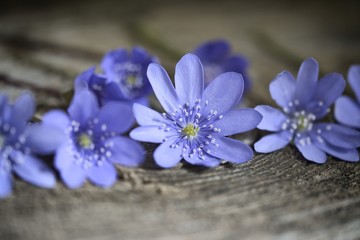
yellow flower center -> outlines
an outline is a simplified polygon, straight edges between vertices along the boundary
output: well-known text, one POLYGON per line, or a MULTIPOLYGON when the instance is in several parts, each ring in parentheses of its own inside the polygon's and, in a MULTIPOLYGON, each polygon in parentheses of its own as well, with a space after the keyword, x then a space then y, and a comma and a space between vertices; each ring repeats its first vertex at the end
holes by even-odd
POLYGON ((126 80, 126 83, 131 86, 135 85, 136 83, 136 79, 137 81, 136 76, 132 75, 129 75, 126 80))
POLYGON ((187 126, 182 129, 182 134, 186 135, 188 137, 193 137, 197 136, 198 130, 199 132, 199 127, 196 127, 192 124, 188 124, 187 126))
POLYGON ((93 144, 92 140, 90 136, 84 133, 83 133, 79 135, 78 140, 79 145, 84 148, 90 148, 93 144))

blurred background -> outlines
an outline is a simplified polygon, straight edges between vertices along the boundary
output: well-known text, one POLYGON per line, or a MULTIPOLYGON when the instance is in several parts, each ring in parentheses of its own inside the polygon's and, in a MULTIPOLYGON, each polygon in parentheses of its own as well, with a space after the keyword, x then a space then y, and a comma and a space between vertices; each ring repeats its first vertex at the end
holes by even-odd
MULTIPOLYGON (((150 0, 137 1, 95 0, 63 1, 39 0, 2 0, 0 6, 0 90, 16 97, 24 88, 33 91, 37 99, 40 110, 66 105, 62 94, 72 88, 74 78, 85 69, 99 64, 104 54, 111 49, 122 47, 143 46, 152 54, 157 55, 172 77, 175 64, 183 54, 191 51, 201 43, 214 39, 226 39, 232 44, 234 52, 242 54, 250 60, 250 75, 253 80, 253 88, 248 97, 252 106, 260 103, 273 104, 268 92, 268 83, 280 72, 286 69, 296 74, 301 62, 308 57, 315 57, 320 65, 321 74, 338 71, 346 76, 350 64, 360 63, 360 1, 268 1, 262 0, 240 1, 182 1, 150 0)), ((0 239, 166 239, 357 239, 360 235, 359 185, 359 166, 331 161, 324 166, 310 165, 291 147, 279 152, 267 155, 259 155, 248 164, 233 167, 223 166, 213 170, 179 168, 171 170, 121 169, 120 181, 112 189, 104 190, 88 185, 76 191, 69 191, 61 184, 54 190, 41 190, 17 180, 12 198, 0 202, 0 239)))

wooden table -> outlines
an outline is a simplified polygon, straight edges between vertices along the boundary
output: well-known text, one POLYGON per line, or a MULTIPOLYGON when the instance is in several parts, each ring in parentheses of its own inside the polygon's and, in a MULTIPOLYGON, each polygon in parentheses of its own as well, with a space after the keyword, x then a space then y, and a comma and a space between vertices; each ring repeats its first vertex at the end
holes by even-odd
MULTIPOLYGON (((329 158, 325 165, 312 164, 304 159, 295 148, 289 147, 271 154, 257 154, 250 162, 240 165, 224 164, 214 170, 179 164, 175 169, 163 170, 156 167, 152 159, 152 152, 156 145, 144 144, 148 152, 146 165, 135 169, 119 167, 119 181, 110 189, 104 190, 88 184, 77 190, 68 190, 60 181, 54 190, 39 189, 17 179, 12 197, 0 201, 0 239, 60 240, 77 239, 111 240, 116 239, 161 239, 165 240, 192 239, 360 239, 360 165, 329 158)), ((312 1, 286 2, 272 4, 265 1, 236 2, 224 1, 217 3, 184 1, 175 5, 163 0, 122 3, 115 1, 34 1, 21 6, 15 1, 5 1, 0 9, 0 85, 3 91, 14 97, 26 89, 33 91, 37 98, 39 114, 52 107, 66 107, 66 102, 62 94, 72 88, 74 77, 88 67, 99 64, 102 56, 108 49, 141 45, 159 57, 172 76, 175 64, 182 54, 190 51, 201 42, 209 39, 224 38, 232 43, 236 52, 243 53, 251 62, 250 74, 255 85, 247 100, 253 106, 262 103, 273 104, 268 92, 268 83, 281 71, 287 69, 295 74, 301 61, 311 55, 319 61, 322 74, 335 71, 346 75, 348 67, 354 63, 360 63, 360 9, 356 1, 317 3, 312 1)))

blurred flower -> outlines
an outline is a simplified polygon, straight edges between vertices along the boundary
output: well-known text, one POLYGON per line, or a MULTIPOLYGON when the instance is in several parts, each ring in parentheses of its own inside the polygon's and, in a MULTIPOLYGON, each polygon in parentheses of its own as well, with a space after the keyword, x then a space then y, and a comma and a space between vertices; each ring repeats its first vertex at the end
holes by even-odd
POLYGON ((118 49, 108 52, 104 57, 102 61, 101 66, 105 74, 108 79, 108 83, 104 89, 107 100, 117 100, 134 102, 139 103, 144 105, 148 105, 148 96, 152 91, 149 81, 146 75, 147 68, 150 63, 158 62, 157 59, 147 53, 144 48, 134 47, 130 53, 125 49, 118 49))
POLYGON ((345 86, 345 82, 342 76, 336 73, 331 73, 325 76, 317 83, 318 75, 318 64, 315 59, 309 58, 303 62, 298 73, 297 82, 289 72, 285 71, 279 74, 270 84, 270 93, 272 97, 279 106, 283 108, 283 112, 269 106, 261 105, 255 108, 264 116, 257 128, 275 132, 260 139, 255 145, 255 150, 259 152, 266 153, 274 151, 282 148, 292 141, 305 158, 316 163, 323 163, 327 160, 325 152, 340 159, 350 161, 359 161, 359 155, 355 147, 360 147, 360 132, 351 129, 334 123, 319 123, 318 121, 324 118, 328 112, 331 105, 342 93, 345 86))
POLYGON ((204 90, 203 68, 199 59, 194 54, 186 54, 176 66, 175 75, 176 90, 173 86, 165 70, 159 64, 150 64, 148 70, 148 76, 156 96, 165 110, 165 113, 161 114, 142 105, 134 104, 133 109, 135 117, 140 127, 131 131, 130 136, 134 139, 146 142, 161 143, 154 153, 154 159, 159 166, 166 168, 173 167, 183 158, 191 164, 213 167, 218 165, 222 159, 237 163, 243 163, 253 158, 253 152, 250 147, 243 143, 226 137, 226 136, 254 129, 261 120, 261 115, 253 109, 243 109, 231 110, 240 100, 243 90, 243 81, 241 75, 236 73, 226 73, 219 76, 204 90))
POLYGON ((354 65, 350 67, 348 74, 348 80, 355 94, 356 99, 355 101, 347 96, 342 96, 336 101, 335 106, 335 114, 336 120, 345 125, 356 128, 360 129, 360 65, 354 65))
POLYGON ((46 188, 51 188, 55 186, 56 182, 53 172, 47 166, 34 156, 34 154, 48 154, 55 150, 57 146, 61 143, 62 135, 58 130, 41 124, 33 124, 29 125, 28 122, 32 117, 35 111, 35 103, 32 97, 29 93, 24 93, 12 104, 8 103, 8 98, 4 95, 0 94, 0 185, 0 198, 3 198, 11 194, 12 188, 12 171, 24 180, 36 186, 46 188))
POLYGON ((245 92, 250 89, 251 85, 251 80, 248 76, 247 70, 249 64, 246 58, 241 55, 237 54, 231 55, 231 46, 227 41, 223 40, 211 40, 213 41, 206 42, 201 45, 194 50, 193 53, 198 56, 202 63, 204 68, 205 86, 206 86, 219 75, 226 72, 234 72, 239 73, 242 75, 244 82, 244 88, 245 92))
POLYGON ((61 146, 57 149, 55 159, 55 167, 59 170, 61 177, 66 185, 70 188, 76 188, 81 187, 87 177, 93 183, 101 187, 109 187, 116 181, 117 175, 116 169, 113 164, 118 164, 131 167, 140 165, 144 158, 144 150, 140 144, 130 139, 119 135, 129 130, 133 123, 131 108, 128 104, 117 102, 107 102, 101 109, 94 94, 90 91, 85 89, 76 93, 68 110, 69 115, 59 110, 54 110, 47 113, 43 116, 43 124, 55 127, 67 133, 61 146))

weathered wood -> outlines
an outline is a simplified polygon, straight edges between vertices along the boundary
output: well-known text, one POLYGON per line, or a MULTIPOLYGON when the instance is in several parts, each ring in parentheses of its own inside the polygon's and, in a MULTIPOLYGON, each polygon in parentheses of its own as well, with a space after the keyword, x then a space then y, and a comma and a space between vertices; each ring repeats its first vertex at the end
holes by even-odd
MULTIPOLYGON (((16 178, 13 196, 0 201, 0 239, 60 240, 65 239, 91 239, 102 240, 125 239, 306 239, 360 239, 360 165, 329 158, 327 164, 319 165, 307 162, 295 148, 289 147, 271 154, 258 154, 248 163, 237 165, 226 163, 215 169, 209 169, 180 164, 174 169, 164 170, 157 167, 151 158, 156 144, 143 144, 147 150, 147 161, 142 167, 134 169, 119 167, 119 181, 110 189, 101 189, 88 184, 77 190, 68 190, 60 181, 54 190, 38 189, 16 178)), ((171 73, 178 55, 189 51, 204 40, 222 37, 231 41, 235 50, 247 56, 251 62, 250 72, 254 82, 253 91, 247 96, 250 106, 262 103, 273 104, 268 93, 268 84, 276 74, 286 69, 296 72, 299 61, 309 56, 316 57, 319 61, 322 72, 337 71, 345 74, 350 64, 360 62, 360 18, 356 2, 323 4, 305 1, 294 6, 286 2, 274 4, 261 1, 212 3, 205 5, 208 1, 179 3, 174 6, 165 1, 120 4, 116 1, 62 1, 57 4, 47 1, 37 6, 18 6, 11 0, 0 11, 0 87, 14 97, 26 89, 32 90, 36 95, 41 110, 65 104, 61 94, 71 88, 73 79, 81 71, 100 62, 102 54, 112 48, 141 44, 158 57, 171 73)))

